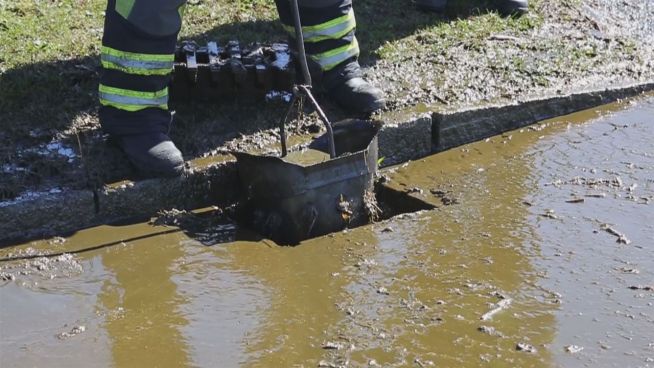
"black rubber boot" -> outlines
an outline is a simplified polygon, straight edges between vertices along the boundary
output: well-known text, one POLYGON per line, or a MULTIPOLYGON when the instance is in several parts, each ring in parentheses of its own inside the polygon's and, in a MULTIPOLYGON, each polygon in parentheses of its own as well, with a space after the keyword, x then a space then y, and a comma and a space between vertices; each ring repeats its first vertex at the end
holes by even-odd
POLYGON ((352 60, 336 67, 329 71, 324 73, 321 83, 324 90, 329 98, 343 108, 353 113, 368 114, 381 109, 385 106, 386 102, 382 90, 373 86, 364 79, 360 66, 356 60, 352 60))
POLYGON ((495 0, 491 2, 495 10, 496 10, 501 14, 506 16, 513 15, 522 15, 528 12, 528 0, 495 0))
POLYGON ((184 160, 181 153, 167 135, 163 133, 147 133, 143 134, 129 135, 114 137, 115 141, 124 151, 133 165, 138 169, 140 174, 144 177, 173 177, 178 176, 183 172, 184 160))

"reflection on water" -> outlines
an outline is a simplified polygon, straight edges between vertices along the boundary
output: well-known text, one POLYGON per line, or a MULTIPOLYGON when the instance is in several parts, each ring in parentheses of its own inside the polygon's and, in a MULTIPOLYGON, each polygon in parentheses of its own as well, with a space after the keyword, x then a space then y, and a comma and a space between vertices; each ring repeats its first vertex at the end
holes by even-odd
POLYGON ((112 276, 105 281, 98 299, 98 309, 112 314, 112 318, 106 319, 104 326, 111 340, 111 350, 114 364, 119 367, 132 366, 185 366, 189 361, 188 349, 180 330, 188 324, 187 318, 179 313, 178 306, 184 304, 188 301, 178 293, 177 287, 172 278, 179 270, 174 263, 184 255, 184 248, 175 245, 181 238, 175 235, 165 235, 158 238, 133 242, 123 247, 117 247, 102 255, 102 263, 112 276))
POLYGON ((0 251, 0 256, 35 251, 63 252, 110 242, 118 243, 49 263, 27 260, 0 263, 6 279, 0 285, 0 367, 23 367, 49 362, 49 366, 181 367, 185 366, 258 367, 462 366, 555 366, 645 364, 652 356, 653 292, 629 287, 651 285, 653 261, 650 255, 654 220, 654 154, 652 150, 654 100, 629 103, 565 117, 429 157, 389 173, 390 185, 438 205, 436 210, 411 215, 306 242, 297 247, 279 247, 267 241, 244 241, 206 246, 208 229, 146 236, 167 229, 144 224, 115 227, 107 226, 82 231, 64 242, 38 242, 0 251), (607 227, 625 234, 631 244, 620 244, 607 227), (61 339, 58 335, 84 325, 84 331, 61 339))
POLYGON ((638 366, 652 366, 654 359, 654 292, 630 288, 641 286, 654 286, 654 258, 651 253, 654 239, 654 99, 591 124, 570 127, 565 134, 545 137, 528 152, 534 157, 533 177, 537 179, 537 190, 531 192, 528 199, 532 204, 530 222, 541 239, 541 256, 533 262, 544 272, 541 284, 561 293, 562 303, 557 319, 558 334, 552 345, 557 352, 557 363, 566 367, 580 365, 611 367, 638 366), (574 354, 564 353, 571 345, 584 349, 574 354), (554 214, 546 217, 543 213, 554 214))

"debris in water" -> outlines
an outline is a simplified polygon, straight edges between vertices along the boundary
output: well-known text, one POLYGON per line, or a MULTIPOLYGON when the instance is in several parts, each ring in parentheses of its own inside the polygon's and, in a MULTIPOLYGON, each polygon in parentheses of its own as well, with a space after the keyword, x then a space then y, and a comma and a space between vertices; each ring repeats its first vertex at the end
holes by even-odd
POLYGON ((548 209, 544 212, 546 213, 541 214, 540 216, 552 219, 558 219, 558 217, 553 209, 548 209))
POLYGON ((525 343, 517 343, 516 348, 517 351, 521 351, 529 353, 533 353, 537 352, 536 348, 533 346, 529 344, 525 343))
POLYGON ((390 294, 388 290, 386 290, 388 289, 384 287, 380 287, 377 289, 377 293, 380 294, 384 295, 388 295, 390 294))
POLYGON ((566 203, 582 203, 586 200, 583 198, 572 198, 574 199, 566 200, 566 203))
POLYGON ((49 244, 52 245, 60 245, 66 242, 67 240, 68 239, 58 236, 57 236, 48 241, 49 244))
POLYGON ((632 290, 639 290, 650 291, 654 291, 654 286, 648 285, 634 285, 627 287, 632 290))
POLYGON ((481 325, 483 326, 478 327, 478 331, 492 336, 503 337, 505 336, 500 332, 498 331, 493 327, 487 326, 481 325))
POLYGON ((420 188, 416 187, 412 187, 412 188, 406 190, 407 195, 408 194, 412 194, 414 193, 419 194, 423 194, 423 190, 420 188))
POLYGON ((430 193, 439 198, 443 204, 444 205, 449 206, 447 205, 459 204, 459 200, 456 198, 447 195, 452 193, 437 189, 430 189, 430 193))
POLYGON ((493 308, 489 311, 481 316, 480 319, 484 321, 487 321, 492 319, 494 315, 505 309, 509 307, 512 302, 512 298, 509 298, 501 300, 497 303, 493 304, 493 308))
POLYGON ((606 193, 589 193, 591 194, 586 194, 585 197, 594 198, 604 198, 606 197, 606 193))
POLYGON ((611 180, 610 185, 615 187, 619 188, 619 189, 623 187, 623 182, 622 180, 618 175, 611 180))
POLYGON ((77 326, 75 326, 69 331, 71 332, 64 332, 57 335, 57 338, 61 339, 65 339, 82 333, 85 332, 86 328, 85 326, 81 325, 77 326))
POLYGON ((564 350, 569 353, 574 354, 584 350, 584 347, 579 346, 575 345, 568 345, 564 347, 564 350))
POLYGON ((632 241, 628 239, 625 234, 622 233, 611 227, 610 225, 606 224, 601 224, 600 229, 605 231, 612 235, 616 236, 617 238, 616 242, 619 243, 628 245, 632 241))
POLYGON ((5 272, 1 272, 0 275, 0 281, 14 281, 15 279, 15 275, 10 273, 5 272))
POLYGON ((433 366, 435 365, 433 361, 428 360, 426 361, 422 361, 421 359, 417 358, 415 358, 414 361, 415 364, 422 368, 422 367, 426 367, 433 366))
POLYGON ((340 350, 344 348, 345 346, 344 344, 336 342, 332 342, 328 341, 322 345, 322 348, 328 350, 340 350))
POLYGON ((355 266, 355 267, 359 268, 366 267, 372 267, 377 265, 377 262, 373 259, 364 259, 361 261, 356 263, 355 266))
POLYGON ((389 226, 387 227, 383 229, 382 228, 382 233, 385 233, 394 232, 393 228, 389 226))

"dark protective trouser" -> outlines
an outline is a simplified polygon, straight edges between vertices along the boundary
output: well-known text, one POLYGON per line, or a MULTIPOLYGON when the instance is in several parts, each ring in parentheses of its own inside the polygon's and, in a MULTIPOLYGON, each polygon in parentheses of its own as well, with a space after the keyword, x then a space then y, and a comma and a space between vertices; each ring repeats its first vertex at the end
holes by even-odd
MULTIPOLYGON (((101 51, 101 60, 103 68, 99 89, 100 109, 100 121, 107 134, 126 135, 156 132, 167 133, 171 118, 168 108, 168 87, 174 59, 174 52, 186 0, 108 0, 101 51)), ((324 72, 358 56, 359 50, 355 35, 355 21, 351 0, 299 0, 305 46, 309 58, 324 72)), ((275 0, 283 26, 292 36, 294 32, 290 0, 275 0)))

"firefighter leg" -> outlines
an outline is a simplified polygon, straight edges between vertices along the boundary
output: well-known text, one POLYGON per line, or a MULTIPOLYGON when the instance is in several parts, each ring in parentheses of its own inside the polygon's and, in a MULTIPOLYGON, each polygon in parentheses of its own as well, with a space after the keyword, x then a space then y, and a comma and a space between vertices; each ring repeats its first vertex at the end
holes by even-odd
POLYGON ((101 53, 101 61, 103 68, 99 89, 100 111, 100 122, 104 130, 114 137, 134 165, 146 176, 176 176, 182 172, 184 162, 181 153, 168 137, 171 115, 168 109, 168 85, 172 68, 177 35, 181 26, 181 14, 186 0, 109 0, 106 12, 105 25, 101 53))
MULTIPOLYGON (((355 35, 356 23, 352 6, 352 0, 298 0, 300 9, 300 16, 302 23, 304 45, 311 65, 312 76, 329 97, 345 109, 358 113, 369 113, 380 109, 386 104, 381 90, 373 86, 364 79, 358 62, 359 48, 355 35)), ((294 32, 292 10, 289 0, 276 0, 281 21, 291 37, 294 38, 294 32)))

